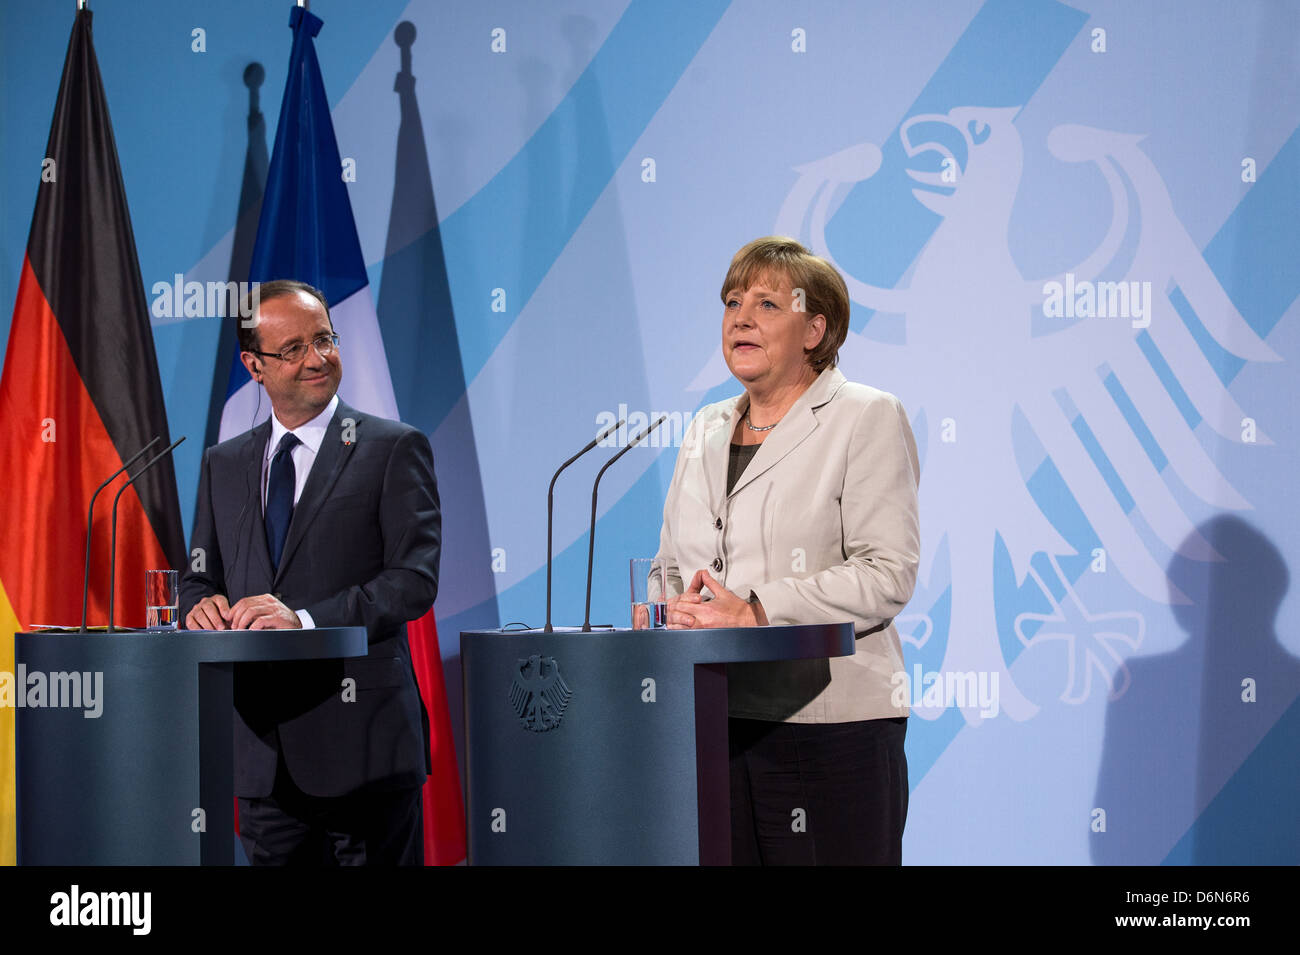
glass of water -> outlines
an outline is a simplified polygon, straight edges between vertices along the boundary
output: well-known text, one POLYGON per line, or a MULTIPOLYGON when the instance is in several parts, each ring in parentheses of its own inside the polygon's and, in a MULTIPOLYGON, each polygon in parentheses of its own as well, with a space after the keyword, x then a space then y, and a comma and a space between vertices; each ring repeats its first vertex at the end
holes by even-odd
POLYGON ((666 602, 667 598, 666 569, 663 563, 656 564, 653 559, 639 558, 630 560, 632 620, 632 630, 665 628, 667 619, 666 602))
POLYGON ((178 625, 179 594, 178 585, 178 572, 174 570, 146 570, 146 629, 164 631, 176 630, 178 625))

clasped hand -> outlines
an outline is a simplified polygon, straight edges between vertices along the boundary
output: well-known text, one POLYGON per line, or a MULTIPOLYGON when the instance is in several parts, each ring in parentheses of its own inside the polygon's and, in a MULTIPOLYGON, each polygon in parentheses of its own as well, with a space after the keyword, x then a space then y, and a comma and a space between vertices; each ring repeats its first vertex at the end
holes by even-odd
POLYGON ((704 569, 697 571, 685 593, 669 599, 667 603, 667 628, 672 629, 704 629, 763 626, 768 622, 760 602, 747 601, 724 587, 704 569), (706 586, 713 596, 711 600, 704 597, 701 592, 706 586))
POLYGON ((301 622, 296 613, 270 594, 244 597, 231 607, 225 596, 218 594, 204 598, 192 608, 185 621, 186 630, 293 629, 301 627, 301 622))

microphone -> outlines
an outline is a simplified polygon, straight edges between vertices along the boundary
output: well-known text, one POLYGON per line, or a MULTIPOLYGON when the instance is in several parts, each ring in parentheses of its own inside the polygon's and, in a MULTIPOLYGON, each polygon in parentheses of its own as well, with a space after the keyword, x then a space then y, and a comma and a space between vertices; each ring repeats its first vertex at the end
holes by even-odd
POLYGON ((87 615, 89 580, 94 507, 97 497, 104 489, 111 482, 144 454, 148 450, 161 440, 161 436, 156 436, 145 445, 122 466, 105 480, 94 492, 89 506, 87 527, 85 568, 83 580, 83 610, 82 614, 80 632, 87 633, 87 615))
POLYGON ((123 492, 160 460, 171 453, 187 437, 183 436, 153 457, 133 476, 124 483, 115 496, 112 511, 111 532, 109 610, 108 633, 114 633, 115 578, 116 560, 116 527, 118 503, 123 492))
POLYGON ((593 485, 590 528, 589 533, 589 552, 587 574, 586 601, 586 611, 582 632, 591 632, 590 613, 594 551, 594 534, 596 521, 598 485, 603 475, 619 458, 642 440, 666 420, 667 415, 663 414, 654 422, 631 439, 626 446, 614 455, 599 471, 593 485))
POLYGON ((553 489, 560 473, 580 457, 594 448, 598 443, 625 423, 625 417, 600 433, 581 450, 563 463, 555 473, 548 488, 547 503, 548 513, 547 542, 546 622, 544 632, 549 633, 553 632, 551 620, 552 594, 552 538, 553 516, 553 489))

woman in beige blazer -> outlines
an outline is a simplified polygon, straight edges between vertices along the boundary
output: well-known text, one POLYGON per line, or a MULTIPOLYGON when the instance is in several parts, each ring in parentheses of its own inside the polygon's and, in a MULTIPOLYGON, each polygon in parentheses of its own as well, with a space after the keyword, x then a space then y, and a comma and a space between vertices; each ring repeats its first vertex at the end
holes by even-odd
POLYGON ((908 789, 903 743, 908 709, 895 693, 894 675, 905 670, 893 620, 911 597, 919 559, 918 459, 907 416, 895 396, 848 380, 834 366, 850 322, 847 288, 835 268, 791 239, 771 237, 752 241, 735 255, 724 281, 722 343, 727 365, 745 389, 741 396, 704 407, 685 434, 666 502, 658 560, 666 566, 670 596, 667 625, 676 629, 852 622, 858 639, 853 657, 732 665, 728 667, 734 863, 899 863, 908 789))

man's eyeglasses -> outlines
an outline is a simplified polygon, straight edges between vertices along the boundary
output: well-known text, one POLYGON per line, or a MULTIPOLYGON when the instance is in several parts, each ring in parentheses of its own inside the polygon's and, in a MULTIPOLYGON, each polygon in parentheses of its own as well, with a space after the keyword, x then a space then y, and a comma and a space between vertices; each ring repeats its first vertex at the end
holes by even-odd
MULTIPOLYGON (((249 350, 252 354, 267 358, 276 358, 287 363, 292 363, 300 360, 307 354, 308 344, 301 342, 290 346, 278 353, 249 350)), ((321 358, 328 358, 336 349, 340 340, 337 334, 319 336, 309 344, 321 358)))

